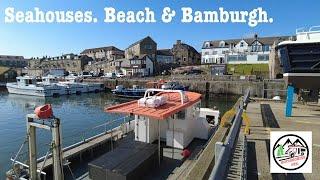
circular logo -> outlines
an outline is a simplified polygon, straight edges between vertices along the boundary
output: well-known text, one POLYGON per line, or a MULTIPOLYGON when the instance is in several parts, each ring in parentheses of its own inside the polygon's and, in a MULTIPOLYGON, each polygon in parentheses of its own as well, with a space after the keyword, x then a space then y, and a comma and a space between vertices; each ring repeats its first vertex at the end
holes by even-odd
POLYGON ((276 142, 273 147, 273 156, 274 160, 278 166, 286 170, 296 170, 300 168, 307 162, 309 155, 309 151, 308 146, 304 139, 294 134, 288 134, 279 138, 276 142))

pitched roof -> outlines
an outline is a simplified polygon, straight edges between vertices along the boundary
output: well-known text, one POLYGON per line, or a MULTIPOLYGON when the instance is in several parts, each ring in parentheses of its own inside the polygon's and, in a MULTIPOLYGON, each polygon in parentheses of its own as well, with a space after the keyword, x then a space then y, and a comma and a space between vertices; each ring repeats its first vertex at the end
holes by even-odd
POLYGON ((157 55, 168 56, 173 56, 173 54, 171 50, 172 49, 161 49, 157 50, 157 55))
POLYGON ((151 41, 156 42, 149 36, 146 37, 128 46, 126 49, 130 48, 142 42, 143 41, 150 39, 151 41))
POLYGON ((211 48, 215 48, 220 47, 220 42, 223 41, 224 41, 226 46, 230 45, 231 44, 236 44, 243 40, 250 45, 256 41, 257 40, 261 43, 265 45, 272 45, 276 42, 277 43, 286 40, 290 38, 290 36, 274 36, 272 37, 257 37, 257 39, 253 37, 253 38, 234 39, 221 40, 205 41, 203 44, 203 45, 202 49, 211 48), (206 47, 206 43, 209 42, 210 42, 210 46, 208 47, 206 47))
POLYGON ((83 54, 91 52, 89 51, 97 52, 102 50, 107 51, 114 50, 119 51, 123 51, 119 49, 114 46, 105 46, 107 47, 102 47, 94 48, 86 49, 79 54, 83 54))
MULTIPOLYGON (((190 50, 194 52, 199 54, 199 52, 192 46, 184 43, 180 43, 179 45, 187 49, 188 50, 190 50)), ((177 45, 179 44, 174 44, 177 45)))

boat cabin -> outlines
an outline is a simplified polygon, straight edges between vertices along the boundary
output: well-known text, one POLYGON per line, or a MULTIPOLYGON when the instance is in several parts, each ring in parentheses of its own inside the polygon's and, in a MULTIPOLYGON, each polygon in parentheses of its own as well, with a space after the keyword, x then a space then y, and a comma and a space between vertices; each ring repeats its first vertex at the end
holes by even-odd
POLYGON ((320 88, 320 26, 314 26, 307 30, 302 29, 298 29, 296 32, 297 39, 295 40, 284 41, 278 44, 276 48, 279 56, 281 65, 283 69, 284 74, 283 75, 288 85, 291 85, 297 88, 314 89, 320 88))
POLYGON ((135 141, 139 141, 147 143, 152 143, 159 139, 165 142, 167 146, 180 149, 186 148, 194 138, 204 139, 208 139, 211 133, 212 128, 207 120, 207 114, 215 120, 213 121, 218 121, 219 111, 210 111, 202 112, 200 117, 200 109, 201 94, 191 92, 187 92, 179 90, 148 89, 147 89, 144 97, 136 101, 133 101, 118 105, 113 106, 106 109, 107 112, 135 115, 135 126, 134 130, 135 136, 135 141), (152 97, 151 95, 155 92, 160 92, 152 97))
POLYGON ((58 77, 52 76, 45 76, 43 77, 42 78, 42 83, 47 84, 58 83, 59 82, 57 78, 58 77))
POLYGON ((18 76, 20 77, 16 77, 18 87, 19 86, 28 86, 32 85, 36 86, 37 82, 35 77, 29 76, 18 76))

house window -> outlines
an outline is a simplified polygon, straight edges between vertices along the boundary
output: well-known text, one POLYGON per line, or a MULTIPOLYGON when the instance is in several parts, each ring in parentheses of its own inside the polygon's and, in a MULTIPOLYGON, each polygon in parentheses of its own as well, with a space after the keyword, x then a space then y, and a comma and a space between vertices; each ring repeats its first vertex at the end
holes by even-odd
POLYGON ((237 61, 246 61, 247 60, 247 56, 245 55, 228 55, 227 57, 228 59, 227 60, 228 62, 237 61))
POLYGON ((185 62, 186 61, 186 57, 183 57, 183 61, 185 62))
POLYGON ((244 42, 241 42, 240 45, 240 47, 244 47, 244 42))
POLYGON ((258 59, 256 60, 261 61, 269 61, 269 55, 258 55, 258 59))

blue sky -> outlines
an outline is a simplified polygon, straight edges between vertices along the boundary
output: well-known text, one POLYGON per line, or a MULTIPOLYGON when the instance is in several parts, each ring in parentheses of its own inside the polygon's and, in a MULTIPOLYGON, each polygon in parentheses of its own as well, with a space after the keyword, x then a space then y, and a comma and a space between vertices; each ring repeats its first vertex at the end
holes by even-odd
POLYGON ((70 0, 66 1, 60 0, 49 1, 45 0, 28 0, 28 3, 23 3, 19 0, 1 0, 0 5, 0 54, 22 55, 26 57, 49 55, 54 56, 64 53, 80 53, 84 48, 98 47, 112 45, 124 49, 132 43, 148 35, 152 37, 158 44, 158 48, 171 48, 173 43, 178 39, 193 46, 200 51, 203 41, 209 40, 235 38, 239 38, 248 36, 257 33, 261 36, 286 35, 293 35, 296 28, 303 27, 308 27, 314 25, 320 25, 320 1, 316 0, 298 0, 294 1, 286 0, 179 0, 70 0), (195 10, 218 10, 219 7, 223 7, 227 10, 251 10, 254 8, 261 7, 269 13, 267 14, 275 20, 272 24, 260 24, 252 29, 246 24, 234 24, 230 23, 224 24, 195 24, 197 23, 186 24, 180 23, 181 15, 180 7, 191 7, 195 10), (51 10, 91 10, 100 21, 95 24, 15 24, 4 24, 5 13, 4 12, 6 7, 13 7, 17 10, 27 11, 37 7, 44 11, 51 10), (139 10, 149 7, 155 11, 157 23, 153 24, 121 24, 119 23, 107 24, 103 22, 104 16, 104 7, 113 7, 119 10, 139 10), (165 24, 161 22, 162 9, 167 6, 177 11, 177 15, 171 23, 165 24))

